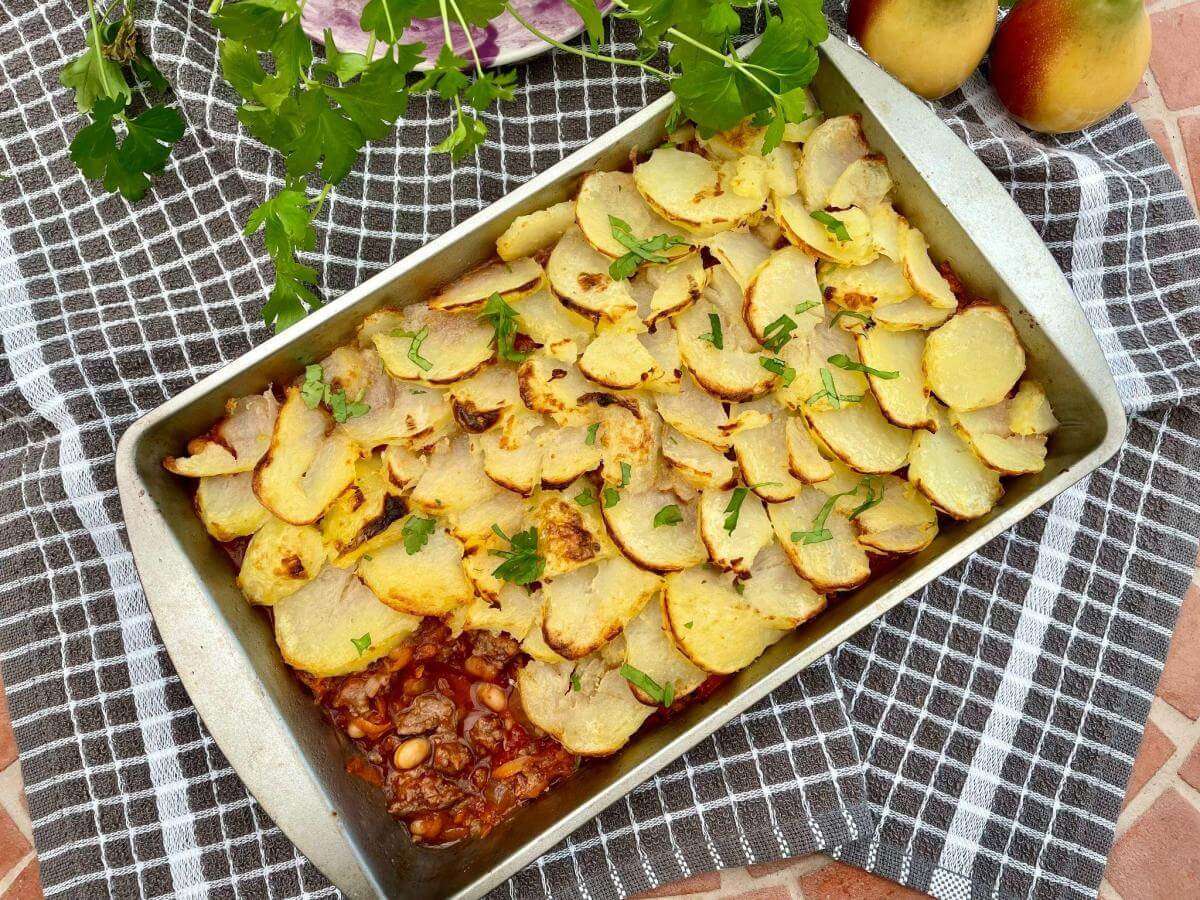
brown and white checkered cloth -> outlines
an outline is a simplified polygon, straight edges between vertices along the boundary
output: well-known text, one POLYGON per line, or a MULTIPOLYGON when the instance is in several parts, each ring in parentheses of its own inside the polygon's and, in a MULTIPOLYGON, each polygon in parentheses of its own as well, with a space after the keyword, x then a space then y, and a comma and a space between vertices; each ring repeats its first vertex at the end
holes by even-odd
MULTIPOLYGON (((1200 364, 1200 232, 1177 180, 1128 107, 1081 136, 1035 139, 1010 123, 978 74, 937 109, 1010 190, 1066 271, 1107 354, 1132 421, 1128 445, 1112 462, 899 607, 590 823, 499 891, 499 896, 621 896, 705 870, 827 849, 851 862, 943 897, 1094 896, 1179 605, 1192 573, 1200 508, 1200 364)), ((179 99, 190 129, 150 194, 134 206, 84 181, 67 158, 67 144, 83 123, 56 74, 84 46, 84 9, 76 0, 0 0, 0 329, 0 660, 16 730, 45 889, 56 896, 328 896, 336 892, 264 815, 206 733, 157 638, 125 541, 112 470, 116 439, 134 419, 268 336, 258 316, 270 278, 261 245, 240 235, 247 213, 280 174, 280 163, 236 126, 233 99, 220 84, 207 2, 145 2, 143 32, 179 99)), ((331 198, 313 260, 331 297, 359 283, 634 112, 662 89, 627 72, 554 53, 522 69, 517 100, 486 116, 492 134, 477 156, 457 166, 427 150, 450 122, 446 106, 416 98, 393 138, 377 143, 331 198)))

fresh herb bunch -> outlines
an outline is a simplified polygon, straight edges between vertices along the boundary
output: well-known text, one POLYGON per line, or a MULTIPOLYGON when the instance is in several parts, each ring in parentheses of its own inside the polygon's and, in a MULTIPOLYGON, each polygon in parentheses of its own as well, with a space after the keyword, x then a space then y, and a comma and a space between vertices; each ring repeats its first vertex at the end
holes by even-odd
MULTIPOLYGON (((616 17, 637 24, 637 57, 621 57, 599 53, 605 26, 594 0, 568 0, 586 26, 586 46, 569 46, 542 33, 506 0, 368 0, 359 22, 369 41, 365 53, 341 52, 327 30, 324 59, 318 58, 300 23, 305 0, 214 0, 210 11, 219 34, 221 74, 243 100, 236 115, 246 131, 284 157, 286 182, 250 215, 245 233, 261 233, 277 276, 262 313, 267 323, 281 331, 319 305, 317 272, 299 258, 316 247, 315 223, 332 188, 348 175, 365 144, 383 138, 406 111, 410 94, 432 92, 453 106, 450 129, 432 149, 458 160, 473 153, 488 135, 479 113, 496 103, 514 98, 514 72, 485 72, 470 33, 506 11, 529 31, 559 50, 601 62, 636 67, 666 82, 677 95, 670 123, 689 117, 704 135, 729 128, 748 117, 765 129, 763 152, 768 153, 783 140, 786 124, 801 122, 810 115, 805 90, 819 63, 815 46, 828 36, 820 0, 775 0, 758 46, 743 58, 735 48, 743 26, 738 10, 755 6, 758 0, 613 0, 616 17), (446 42, 430 70, 415 74, 424 45, 402 42, 406 28, 414 18, 440 18, 446 42), (450 23, 461 26, 466 47, 455 47, 450 23), (666 44, 665 62, 650 64, 666 44)), ((133 93, 126 75, 157 90, 167 83, 137 47, 131 0, 124 0, 119 20, 98 19, 90 0, 89 50, 63 70, 63 84, 75 88, 78 107, 96 118, 72 143, 72 157, 88 177, 103 178, 105 186, 135 200, 149 187, 148 175, 162 170, 171 147, 183 133, 179 112, 158 105, 131 119, 125 113, 133 93), (118 144, 117 128, 126 132, 118 144)), ((667 248, 640 245, 629 250, 635 256, 667 248)))

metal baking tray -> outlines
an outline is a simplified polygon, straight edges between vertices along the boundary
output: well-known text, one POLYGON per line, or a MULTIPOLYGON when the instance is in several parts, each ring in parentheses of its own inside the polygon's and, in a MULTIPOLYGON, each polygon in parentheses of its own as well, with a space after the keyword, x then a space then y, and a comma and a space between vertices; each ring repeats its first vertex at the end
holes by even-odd
POLYGON ((513 218, 570 197, 584 171, 619 167, 635 151, 660 144, 671 98, 664 97, 480 213, 153 411, 127 430, 117 449, 117 478, 130 544, 155 619, 171 659, 209 731, 244 782, 282 830, 349 897, 475 897, 496 886, 737 714, 1112 456, 1125 438, 1126 424, 1114 383, 1094 334, 1049 252, 1000 184, 928 107, 844 43, 830 37, 812 90, 827 115, 858 113, 871 146, 886 156, 896 182, 897 205, 929 238, 935 260, 949 260, 971 291, 1007 305, 1028 351, 1030 373, 1042 381, 1063 424, 1052 440, 1043 473, 1009 480, 1001 505, 979 521, 945 525, 931 547, 848 596, 777 644, 707 699, 665 724, 641 734, 613 758, 593 762, 480 840, 459 844, 450 852, 417 847, 387 814, 378 792, 343 768, 349 751, 281 661, 265 618, 243 600, 224 552, 210 540, 192 509, 190 488, 160 464, 218 417, 226 398, 260 392, 272 381, 294 378, 304 360, 318 359, 351 336, 356 323, 377 307, 421 301, 432 289, 492 254, 495 239, 513 218))

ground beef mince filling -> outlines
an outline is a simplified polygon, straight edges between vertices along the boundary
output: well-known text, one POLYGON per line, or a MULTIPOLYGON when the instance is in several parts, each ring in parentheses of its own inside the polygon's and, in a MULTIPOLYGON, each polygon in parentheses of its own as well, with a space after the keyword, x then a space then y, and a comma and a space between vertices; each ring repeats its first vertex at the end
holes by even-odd
POLYGON ((514 639, 485 632, 469 632, 452 639, 447 626, 429 619, 407 644, 358 673, 334 678, 317 678, 296 672, 332 721, 361 752, 350 759, 347 770, 382 788, 390 812, 406 823, 415 841, 441 846, 487 833, 510 812, 575 771, 579 759, 523 718, 512 696, 515 672, 526 661, 514 639), (428 741, 428 750, 420 763, 406 770, 397 766, 396 749, 409 740, 428 741))

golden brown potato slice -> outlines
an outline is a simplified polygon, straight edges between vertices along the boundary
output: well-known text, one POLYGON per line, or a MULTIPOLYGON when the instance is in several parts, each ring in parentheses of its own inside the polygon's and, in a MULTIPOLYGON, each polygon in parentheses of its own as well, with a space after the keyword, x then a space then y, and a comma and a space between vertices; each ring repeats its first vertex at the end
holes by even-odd
POLYGON ((522 402, 516 371, 508 366, 488 366, 469 378, 451 385, 446 392, 454 420, 461 429, 470 433, 481 433, 495 426, 505 410, 520 406, 522 402))
POLYGON ((881 476, 882 501, 863 511, 852 520, 859 543, 872 552, 895 555, 914 554, 926 548, 936 536, 938 528, 936 511, 925 497, 909 482, 894 475, 881 476))
POLYGON ((731 427, 725 409, 721 402, 698 386, 692 377, 683 377, 678 394, 660 394, 656 396, 657 410, 663 421, 687 437, 722 451, 731 448, 731 427))
POLYGON ((294 592, 317 575, 325 560, 325 547, 319 530, 311 526, 296 526, 272 517, 254 535, 247 546, 237 580, 238 585, 250 602, 262 605, 272 605, 294 592))
POLYGON ((654 484, 658 474, 661 433, 661 420, 654 413, 653 407, 642 398, 631 396, 615 397, 604 395, 607 399, 599 402, 599 426, 596 439, 601 451, 601 476, 605 484, 635 491, 648 488, 654 484))
POLYGON ((542 418, 521 406, 504 412, 498 425, 490 431, 472 438, 474 452, 481 454, 484 473, 499 486, 527 497, 540 485, 542 453, 539 441, 543 423, 542 418))
POLYGON ((884 202, 892 187, 892 179, 886 163, 886 159, 881 155, 872 154, 853 161, 840 175, 827 196, 825 205, 834 208, 845 208, 853 206, 868 210, 884 202))
POLYGON ((1011 400, 1006 400, 993 406, 969 412, 949 411, 950 422, 984 464, 1003 475, 1016 475, 1040 472, 1045 467, 1046 435, 1015 435, 1011 423, 1011 400))
POLYGON ((954 309, 957 305, 957 299, 951 287, 931 260, 926 242, 920 231, 905 222, 899 229, 898 236, 901 257, 900 261, 905 275, 915 293, 925 299, 936 308, 954 309))
MULTIPOLYGON (((678 650, 673 637, 665 624, 661 601, 653 600, 624 628, 625 648, 625 663, 643 674, 665 690, 669 684, 672 697, 678 699, 698 688, 708 677, 709 673, 694 665, 678 650)), ((639 701, 651 706, 658 706, 660 702, 632 683, 630 688, 639 701)))
POLYGON ((962 520, 975 519, 989 512, 1003 493, 999 475, 983 463, 950 424, 943 408, 935 407, 938 428, 936 432, 922 431, 915 432, 909 463, 908 478, 940 510, 954 518, 962 520))
POLYGON ((596 501, 581 505, 576 499, 591 486, 580 480, 561 493, 552 491, 543 493, 535 500, 530 516, 539 536, 539 551, 545 558, 544 578, 553 579, 615 554, 616 550, 609 541, 596 501))
POLYGON ((270 512, 262 506, 253 490, 251 471, 232 474, 201 477, 197 483, 194 504, 200 518, 210 535, 218 541, 227 542, 236 538, 254 534, 271 516, 270 512))
POLYGON ((909 429, 935 427, 929 394, 923 368, 925 337, 921 331, 891 331, 880 328, 873 328, 857 335, 856 342, 860 358, 864 364, 875 371, 865 373, 883 416, 895 425, 909 429), (877 373, 895 374, 891 378, 877 373))
MULTIPOLYGON (((582 180, 576 202, 576 218, 582 234, 595 249, 611 258, 622 257, 629 249, 615 237, 610 217, 623 221, 635 238, 644 241, 662 234, 670 236, 682 236, 683 232, 649 208, 640 195, 631 174, 617 171, 588 173, 582 180)), ((666 248, 658 254, 670 259, 688 252, 689 247, 685 244, 666 248)))
POLYGON ((830 204, 829 196, 839 179, 850 165, 868 154, 870 150, 863 136, 858 116, 840 116, 826 120, 812 131, 804 143, 798 173, 801 192, 809 209, 821 209, 830 204))
POLYGON ((749 573, 757 554, 772 541, 771 525, 761 500, 746 488, 736 488, 731 491, 703 491, 698 506, 698 521, 700 537, 707 549, 709 558, 717 568, 745 575, 749 573))
POLYGON ((551 417, 557 422, 564 425, 576 425, 588 422, 592 415, 590 404, 580 399, 596 389, 586 380, 575 366, 552 358, 541 353, 536 353, 522 363, 518 370, 518 381, 521 398, 528 409, 551 417))
POLYGON ((497 634, 506 633, 520 642, 529 634, 538 615, 540 602, 540 594, 531 594, 524 587, 505 583, 494 605, 481 597, 476 597, 466 608, 465 631, 481 630, 497 634))
POLYGON ((815 326, 806 339, 789 342, 780 354, 796 373, 791 385, 779 385, 775 391, 775 399, 790 409, 799 410, 806 406, 823 409, 835 409, 847 403, 858 402, 853 399, 831 399, 827 389, 832 385, 838 398, 857 398, 867 393, 868 388, 865 374, 853 368, 845 369, 829 362, 830 357, 845 357, 852 362, 860 362, 853 334, 831 324, 833 317, 827 317, 826 321, 815 326))
POLYGON ((889 202, 881 202, 866 209, 870 222, 873 245, 878 252, 898 264, 902 258, 900 242, 900 230, 907 222, 889 202))
POLYGON ((667 320, 659 323, 653 330, 638 336, 639 343, 648 352, 654 363, 654 368, 651 376, 643 385, 644 389, 656 393, 678 393, 681 389, 683 367, 677 339, 672 324, 667 320))
POLYGON ((953 309, 935 307, 922 297, 915 295, 898 303, 875 308, 872 312, 872 317, 877 325, 885 329, 899 331, 934 329, 949 319, 955 313, 953 309))
POLYGON ((912 295, 912 291, 899 265, 886 257, 881 256, 864 265, 858 266, 845 266, 823 263, 818 269, 818 279, 822 287, 822 296, 840 307, 853 311, 869 313, 877 307, 901 302, 912 295))
POLYGON ((1009 423, 1012 433, 1019 435, 1047 435, 1056 430, 1059 424, 1042 386, 1039 382, 1026 378, 1020 383, 1016 395, 1012 398, 1009 408, 1009 423))
POLYGON ((475 591, 463 572, 463 546, 447 532, 444 522, 437 522, 429 533, 423 546, 411 554, 405 541, 399 541, 377 550, 360 560, 357 572, 370 589, 387 605, 397 610, 417 616, 442 616, 471 601, 475 591))
POLYGON ((601 452, 595 441, 588 443, 588 427, 583 425, 558 428, 545 428, 537 438, 542 455, 541 482, 543 488, 559 489, 569 485, 582 475, 595 471, 601 464, 601 452))
POLYGON ((711 673, 726 674, 738 671, 750 664, 785 633, 759 616, 745 599, 735 591, 733 577, 703 565, 666 576, 663 600, 664 617, 678 649, 695 665, 711 673))
POLYGON ((620 633, 624 626, 637 615, 658 587, 660 577, 635 566, 619 554, 556 578, 543 585, 543 635, 548 646, 565 658, 579 659, 596 650, 620 633))
POLYGON ((825 311, 816 277, 816 259, 797 247, 789 246, 775 251, 754 271, 745 287, 742 315, 751 333, 760 344, 771 344, 772 352, 777 352, 790 341, 804 339, 824 319, 825 311))
POLYGON ((789 241, 807 253, 829 262, 844 265, 863 265, 875 257, 876 253, 871 237, 869 219, 864 212, 856 207, 840 210, 815 210, 811 212, 800 201, 798 194, 777 200, 776 217, 789 241))
POLYGON ((786 434, 786 413, 773 399, 765 398, 749 404, 740 404, 735 411, 740 412, 750 408, 769 418, 769 422, 761 427, 740 431, 733 437, 733 447, 744 481, 760 498, 769 503, 781 502, 792 498, 800 491, 801 483, 790 473, 786 434))
POLYGON ((642 271, 647 284, 651 291, 647 307, 641 311, 646 325, 651 326, 663 319, 678 314, 699 300, 708 281, 708 272, 699 253, 690 253, 669 265, 646 266, 642 271))
POLYGON ((788 469, 795 478, 804 483, 811 484, 825 481, 833 477, 834 471, 829 461, 822 455, 803 418, 799 416, 791 416, 786 419, 784 432, 788 469))
POLYGON ((595 657, 576 663, 567 662, 552 664, 535 660, 521 669, 517 677, 517 688, 522 706, 532 723, 559 741, 568 751, 581 756, 597 757, 610 755, 620 750, 652 712, 652 708, 639 702, 617 669, 609 667, 602 659, 595 657))
POLYGON ((773 627, 781 629, 793 629, 825 609, 826 601, 824 596, 816 592, 810 584, 798 575, 780 545, 774 541, 760 552, 749 576, 741 582, 741 594, 746 603, 764 620, 773 627))
POLYGON ((572 227, 557 244, 548 259, 546 270, 552 291, 569 308, 592 319, 603 318, 614 321, 637 310, 637 304, 630 291, 628 282, 623 279, 614 280, 609 271, 613 260, 596 249, 587 241, 578 227, 572 227))
POLYGON ((453 515, 494 497, 501 490, 484 472, 481 457, 474 456, 467 436, 459 436, 451 440, 440 443, 433 450, 427 467, 416 483, 409 498, 412 505, 428 514, 453 515))
POLYGON ((397 327, 374 333, 372 340, 387 371, 397 379, 434 385, 449 384, 470 377, 494 358, 494 331, 491 325, 471 312, 452 313, 432 310, 422 304, 415 304, 402 309, 397 327))
POLYGON ((737 465, 709 445, 686 437, 671 429, 663 435, 662 452, 665 462, 683 478, 687 484, 698 490, 709 488, 720 490, 730 489, 736 485, 738 477, 737 465))
POLYGON ((298 387, 290 387, 277 418, 269 449, 254 471, 253 486, 259 501, 276 516, 293 524, 301 525, 315 523, 328 507, 354 479, 355 464, 360 455, 359 446, 343 431, 335 428, 331 416, 321 407, 309 409, 298 387))
POLYGON ((564 306, 547 290, 542 290, 511 304, 518 316, 517 330, 537 344, 545 355, 560 361, 573 362, 584 349, 594 333, 594 325, 591 320, 564 306))
POLYGON ((721 232, 708 239, 704 244, 710 252, 722 265, 725 271, 733 277, 740 290, 744 291, 752 276, 758 268, 771 255, 771 249, 767 246, 752 232, 744 228, 721 232))
POLYGON ((436 310, 449 311, 477 310, 482 308, 488 299, 496 294, 509 303, 534 293, 545 285, 546 276, 540 264, 532 258, 524 257, 508 261, 500 260, 490 260, 475 267, 437 291, 428 300, 429 307, 436 310))
POLYGON ((928 384, 939 399, 949 407, 962 411, 978 410, 999 403, 1006 398, 1025 370, 1025 353, 1006 310, 996 304, 980 303, 965 308, 927 336, 923 363, 928 384))
POLYGON ((766 199, 766 195, 746 197, 725 188, 730 175, 702 156, 670 147, 661 147, 654 150, 647 161, 635 167, 634 176, 637 188, 649 205, 670 222, 698 235, 711 235, 737 226, 761 209, 766 199))
POLYGON ((381 455, 386 477, 402 495, 409 493, 424 473, 427 466, 427 457, 400 445, 389 445, 383 448, 381 455))
POLYGON ((361 556, 390 541, 396 536, 386 534, 393 522, 397 522, 407 514, 407 505, 399 490, 387 479, 381 455, 375 455, 359 460, 356 466, 354 482, 335 500, 319 522, 329 561, 339 568, 346 568, 361 556))
POLYGON ((740 317, 733 319, 708 300, 701 301, 674 319, 682 361, 692 374, 697 384, 716 398, 729 401, 752 400, 768 392, 775 382, 775 376, 760 364, 760 353, 747 352, 732 344, 727 338, 735 333, 733 323, 746 327, 740 317))
POLYGON ((639 335, 618 325, 608 329, 603 329, 590 344, 578 361, 579 371, 589 380, 604 387, 620 390, 630 390, 639 387, 656 375, 658 371, 654 358, 639 341, 639 335))
POLYGON ((831 452, 853 469, 870 474, 892 472, 902 467, 907 462, 912 432, 894 425, 884 417, 874 397, 868 394, 858 403, 845 403, 838 409, 805 409, 805 417, 811 430, 831 452))
POLYGON ((707 560, 706 551, 698 536, 695 508, 668 491, 650 490, 639 492, 621 492, 618 502, 612 505, 599 503, 611 539, 628 559, 641 568, 660 573, 680 570, 707 560))
POLYGON ((870 577, 870 564, 865 550, 856 541, 851 521, 821 490, 805 489, 798 497, 786 503, 770 505, 769 512, 772 526, 780 544, 798 573, 818 592, 846 591, 858 587, 870 577))
POLYGON ((564 201, 547 208, 514 219, 497 241, 497 253, 502 260, 513 261, 523 257, 531 256, 536 252, 552 245, 575 222, 575 205, 573 201, 564 201))
POLYGON ((169 456, 164 459, 163 466, 175 474, 193 478, 251 472, 268 449, 280 406, 269 389, 263 394, 229 400, 226 404, 224 417, 214 424, 208 434, 192 439, 188 445, 188 456, 180 458, 169 456))
POLYGON ((533 594, 536 604, 535 613, 528 632, 522 642, 522 650, 534 660, 552 665, 567 662, 564 658, 546 644, 542 628, 543 614, 543 602, 541 592, 537 591, 533 594))
POLYGON ((397 647, 419 627, 421 618, 396 611, 385 605, 351 572, 327 565, 317 577, 273 607, 275 638, 284 659, 290 666, 320 677, 334 677, 359 671, 397 647))

